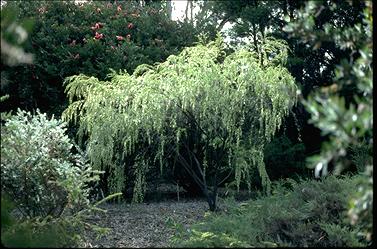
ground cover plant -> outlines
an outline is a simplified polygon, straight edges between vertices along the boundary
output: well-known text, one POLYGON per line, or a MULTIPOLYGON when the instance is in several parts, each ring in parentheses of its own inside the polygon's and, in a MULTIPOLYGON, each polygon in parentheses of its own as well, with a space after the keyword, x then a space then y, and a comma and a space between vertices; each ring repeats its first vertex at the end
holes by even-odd
POLYGON ((311 247, 352 247, 365 246, 366 242, 362 243, 359 236, 360 226, 353 227, 345 217, 348 209, 349 195, 357 191, 354 187, 361 176, 336 178, 335 176, 330 176, 324 179, 298 182, 292 181, 279 181, 274 187, 274 195, 262 197, 239 204, 231 202, 224 206, 223 213, 210 213, 205 220, 176 235, 172 241, 174 246, 183 247, 311 247))

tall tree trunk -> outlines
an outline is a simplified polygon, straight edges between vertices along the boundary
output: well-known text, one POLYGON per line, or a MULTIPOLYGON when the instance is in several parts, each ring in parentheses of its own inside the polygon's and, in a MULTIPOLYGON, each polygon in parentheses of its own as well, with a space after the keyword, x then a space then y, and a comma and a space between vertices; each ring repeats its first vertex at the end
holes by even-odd
POLYGON ((188 1, 190 4, 190 15, 191 23, 193 23, 193 1, 192 0, 188 0, 188 1))
POLYGON ((166 6, 167 14, 170 20, 171 18, 172 20, 172 4, 171 0, 169 0, 166 2, 166 6))
POLYGON ((188 21, 188 11, 190 3, 190 1, 188 0, 187 1, 185 12, 185 21, 188 21))

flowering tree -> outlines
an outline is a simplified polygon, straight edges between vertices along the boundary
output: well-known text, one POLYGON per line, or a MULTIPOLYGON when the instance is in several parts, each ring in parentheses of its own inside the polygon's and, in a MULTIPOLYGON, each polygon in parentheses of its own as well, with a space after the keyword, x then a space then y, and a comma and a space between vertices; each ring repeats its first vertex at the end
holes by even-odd
POLYGON ((163 3, 151 3, 145 6, 141 6, 138 1, 89 1, 82 3, 71 1, 8 1, 4 6, 16 6, 20 8, 19 19, 30 18, 34 20, 34 28, 29 34, 29 40, 25 45, 25 51, 33 53, 35 57, 34 64, 15 67, 10 67, 3 65, 2 69, 8 76, 9 81, 13 82, 2 89, 3 93, 8 93, 11 97, 0 107, 7 111, 16 107, 29 110, 37 108, 59 116, 67 104, 62 84, 65 77, 81 73, 105 79, 111 67, 116 70, 125 69, 130 73, 139 65, 145 63, 151 64, 165 60, 169 55, 178 53, 184 46, 188 46, 198 39, 192 25, 171 21, 165 11, 163 3))

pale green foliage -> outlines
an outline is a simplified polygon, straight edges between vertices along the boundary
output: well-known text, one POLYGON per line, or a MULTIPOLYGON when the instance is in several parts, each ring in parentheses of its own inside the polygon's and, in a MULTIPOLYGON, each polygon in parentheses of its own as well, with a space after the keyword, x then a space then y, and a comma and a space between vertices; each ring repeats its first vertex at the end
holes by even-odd
POLYGON ((82 154, 73 155, 71 152, 73 145, 66 134, 65 123, 54 118, 49 119, 46 115, 41 113, 37 110, 36 116, 27 112, 18 110, 17 114, 10 117, 2 128, 1 145, 1 171, 2 191, 8 194, 15 202, 20 210, 26 215, 30 217, 51 215, 57 217, 61 215, 63 211, 74 211, 85 207, 89 204, 88 195, 89 189, 87 185, 90 182, 98 179, 98 175, 86 161, 82 154))
MULTIPOLYGON (((198 146, 203 146, 205 157, 202 164, 204 172, 211 167, 235 169, 238 184, 242 179, 246 179, 250 167, 257 166, 267 190, 270 184, 263 162, 263 148, 280 126, 282 121, 296 101, 296 86, 293 78, 284 67, 274 60, 261 67, 256 54, 244 48, 226 56, 221 37, 207 45, 202 44, 184 49, 178 56, 172 55, 164 62, 154 66, 140 65, 131 76, 125 72, 111 74, 111 81, 102 82, 95 78, 82 75, 68 77, 66 90, 71 104, 62 115, 65 120, 79 121, 80 127, 79 135, 88 134, 88 155, 95 168, 109 167, 113 171, 120 167, 113 159, 115 153, 123 153, 123 157, 136 152, 138 156, 136 162, 138 174, 144 174, 155 158, 163 167, 163 158, 168 155, 167 145, 175 143, 178 148, 182 139, 195 127, 198 135, 198 146), (215 161, 208 156, 210 152, 220 149, 227 153, 228 163, 215 161), (152 156, 146 154, 146 146, 137 146, 143 143, 157 145, 158 151, 152 156), (233 165, 240 155, 245 156, 246 163, 238 166, 233 165), (123 151, 114 151, 114 146, 117 142, 123 144, 123 151)), ((143 189, 145 177, 136 176, 138 188, 143 189)), ((121 184, 111 186, 113 191, 121 191, 121 184)), ((276 48, 276 58, 281 59, 278 51, 285 51, 285 48, 276 48)))

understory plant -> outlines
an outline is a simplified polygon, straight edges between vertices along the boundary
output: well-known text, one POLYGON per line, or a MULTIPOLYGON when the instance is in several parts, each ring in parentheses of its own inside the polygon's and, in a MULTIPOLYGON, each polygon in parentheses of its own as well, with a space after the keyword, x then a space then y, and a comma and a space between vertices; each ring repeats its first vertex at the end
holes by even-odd
POLYGON ((79 209, 84 207, 90 203, 88 197, 89 191, 88 183, 97 180, 99 172, 93 171, 82 153, 73 154, 72 150, 74 146, 66 134, 65 123, 53 117, 49 119, 46 114, 41 114, 38 109, 35 116, 29 112, 18 110, 17 114, 8 119, 2 128, 1 145, 1 171, 2 191, 8 194, 17 205, 21 213, 28 217, 43 216, 50 215, 56 217, 60 216, 66 209, 79 209))
POLYGON ((223 205, 221 213, 209 213, 203 221, 192 226, 188 229, 176 234, 171 241, 173 246, 182 247, 299 247, 351 247, 366 246, 366 242, 359 239, 358 234, 361 230, 361 226, 352 226, 345 218, 348 207, 349 195, 356 192, 355 185, 361 178, 360 176, 348 177, 340 177, 330 176, 321 180, 309 180, 297 182, 293 180, 282 180, 273 185, 273 194, 269 196, 261 196, 256 199, 241 203, 230 200, 226 201, 223 205))
MULTIPOLYGON (((34 115, 29 112, 18 110, 17 114, 9 117, 1 128, 1 182, 2 206, 4 205, 4 215, 2 207, 2 243, 7 246, 60 246, 71 246, 79 242, 80 234, 84 228, 97 229, 95 225, 85 222, 86 215, 95 210, 102 211, 90 203, 89 199, 90 183, 98 181, 100 172, 95 170, 88 164, 84 154, 70 140, 66 134, 66 124, 60 120, 48 117, 37 110, 34 115)), ((98 228, 98 232, 104 229, 98 228)))
POLYGON ((110 170, 109 188, 114 192, 123 191, 125 170, 131 165, 135 171, 134 200, 141 201, 145 185, 145 173, 152 167, 166 168, 172 170, 176 167, 182 167, 186 172, 187 176, 192 178, 200 188, 207 199, 211 211, 216 209, 217 188, 231 177, 236 180, 237 186, 244 180, 251 187, 250 174, 257 170, 266 193, 270 193, 270 181, 263 162, 263 150, 265 145, 272 137, 296 100, 296 86, 293 78, 284 66, 287 54, 287 47, 283 42, 272 38, 267 39, 265 45, 271 53, 262 66, 255 52, 245 47, 227 56, 222 38, 218 36, 216 40, 206 44, 204 40, 194 47, 185 48, 180 54, 169 56, 165 62, 154 65, 140 65, 131 76, 125 71, 109 74, 110 81, 103 81, 82 74, 66 78, 66 91, 69 97, 70 104, 63 114, 65 120, 77 122, 79 126, 79 137, 87 136, 87 150, 89 158, 94 168, 110 170))

